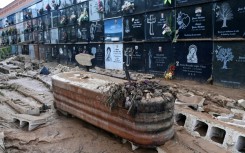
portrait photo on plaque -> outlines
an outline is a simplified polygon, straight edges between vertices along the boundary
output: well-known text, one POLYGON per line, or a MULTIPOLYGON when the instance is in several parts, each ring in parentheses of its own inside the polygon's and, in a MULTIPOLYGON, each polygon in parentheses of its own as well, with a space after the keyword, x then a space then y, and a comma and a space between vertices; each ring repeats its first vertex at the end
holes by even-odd
POLYGON ((123 70, 123 44, 105 44, 105 68, 108 69, 123 70))

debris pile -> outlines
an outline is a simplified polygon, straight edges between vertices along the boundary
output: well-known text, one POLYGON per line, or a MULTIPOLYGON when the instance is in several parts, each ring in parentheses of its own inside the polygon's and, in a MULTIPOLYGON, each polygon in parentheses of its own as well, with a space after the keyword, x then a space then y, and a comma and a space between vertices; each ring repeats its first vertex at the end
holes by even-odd
POLYGON ((210 118, 211 117, 229 124, 240 127, 244 127, 245 129, 245 110, 244 106, 245 100, 243 99, 237 100, 221 95, 210 92, 202 92, 195 90, 193 90, 178 86, 173 86, 169 89, 176 94, 176 99, 175 104, 184 107, 188 107, 195 111, 197 111, 205 113, 210 114, 210 118))
POLYGON ((134 115, 138 112, 141 111, 148 112, 153 110, 147 110, 147 105, 151 105, 152 106, 148 108, 154 110, 154 112, 159 112, 163 111, 164 107, 161 107, 162 103, 173 102, 174 100, 174 95, 172 95, 170 91, 168 86, 165 86, 161 85, 155 81, 152 81, 147 80, 143 81, 133 82, 129 82, 122 84, 118 84, 112 85, 108 92, 105 94, 109 95, 108 97, 107 103, 110 108, 111 109, 117 106, 119 106, 123 107, 128 110, 128 114, 134 115))

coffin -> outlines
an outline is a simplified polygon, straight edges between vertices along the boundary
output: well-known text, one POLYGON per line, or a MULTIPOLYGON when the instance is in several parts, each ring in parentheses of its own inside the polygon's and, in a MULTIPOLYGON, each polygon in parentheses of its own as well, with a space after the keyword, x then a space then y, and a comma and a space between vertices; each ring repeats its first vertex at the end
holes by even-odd
POLYGON ((137 105, 137 112, 133 115, 128 113, 128 109, 119 104, 111 109, 107 104, 108 96, 106 93, 109 89, 111 84, 123 84, 127 81, 110 77, 92 73, 78 71, 80 72, 71 72, 58 74, 52 77, 52 82, 55 101, 55 107, 59 110, 64 111, 85 121, 125 139, 141 147, 155 147, 163 144, 167 141, 172 138, 174 134, 173 125, 174 102, 174 98, 170 96, 163 102, 157 100, 149 103, 145 101, 137 105))

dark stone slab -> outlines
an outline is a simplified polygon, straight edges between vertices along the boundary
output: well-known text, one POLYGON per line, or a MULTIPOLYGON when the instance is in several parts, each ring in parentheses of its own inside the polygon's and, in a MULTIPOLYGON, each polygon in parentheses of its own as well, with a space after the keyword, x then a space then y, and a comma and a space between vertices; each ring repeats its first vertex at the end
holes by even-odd
POLYGON ((145 25, 146 23, 146 40, 153 40, 170 41, 172 37, 170 33, 167 33, 163 34, 164 29, 165 31, 165 26, 170 27, 171 31, 175 30, 174 29, 174 23, 175 17, 174 19, 173 13, 171 10, 167 10, 165 11, 161 11, 149 13, 146 14, 145 25))
POLYGON ((170 64, 174 62, 174 54, 173 50, 172 43, 164 42, 166 43, 160 42, 162 43, 145 43, 146 59, 146 71, 155 74, 163 74, 167 69, 169 65, 170 64))
POLYGON ((121 0, 104 0, 105 10, 104 17, 107 18, 116 17, 121 16, 122 12, 119 10, 121 10, 122 2, 121 0))
POLYGON ((87 34, 89 34, 89 40, 92 42, 100 42, 104 41, 104 22, 102 21, 92 21, 94 22, 90 22, 88 30, 90 31, 87 31, 87 34))
POLYGON ((103 68, 105 67, 105 45, 101 43, 93 43, 89 45, 89 54, 96 56, 94 57, 96 58, 92 59, 92 65, 95 66, 103 68))
POLYGON ((58 11, 58 27, 63 27, 68 25, 68 21, 67 10, 66 9, 62 9, 58 11))
POLYGON ((77 42, 77 27, 75 26, 70 26, 67 28, 68 34, 68 42, 74 43, 77 42))
POLYGON ((77 14, 77 19, 78 17, 77 22, 80 26, 81 25, 89 21, 89 2, 87 1, 85 2, 83 2, 77 5, 77 10, 76 8, 77 14), (87 16, 86 17, 86 18, 83 17, 87 16))
POLYGON ((52 23, 51 21, 51 27, 54 28, 58 27, 59 11, 55 11, 57 10, 51 12, 51 19, 52 23))
POLYGON ((44 30, 44 43, 49 44, 51 43, 51 39, 50 30, 46 30, 45 32, 44 30))
POLYGON ((69 64, 74 65, 78 64, 77 63, 75 59, 76 53, 77 55, 77 50, 75 45, 68 45, 67 50, 68 65, 69 64))
POLYGON ((196 5, 187 7, 177 8, 176 13, 176 29, 180 30, 179 31, 179 39, 185 39, 204 38, 212 38, 212 30, 213 26, 212 17, 212 4, 210 3, 208 4, 196 5))
POLYGON ((202 81, 206 81, 211 75, 212 71, 212 42, 178 42, 175 47, 176 72, 176 76, 181 78, 185 78, 202 81))
POLYGON ((69 60, 68 55, 68 46, 66 45, 59 45, 58 47, 59 57, 59 61, 58 59, 59 63, 63 64, 67 64, 68 62, 68 58, 69 60))
POLYGON ((192 5, 205 3, 215 1, 213 0, 176 0, 176 5, 177 7, 184 6, 188 6, 192 5))
POLYGON ((245 14, 245 1, 243 0, 235 0, 237 1, 230 0, 226 0, 228 1, 223 1, 216 3, 213 4, 215 18, 214 27, 214 33, 216 38, 244 38, 245 36, 245 22, 243 22, 245 14))
POLYGON ((77 23, 77 19, 78 17, 77 12, 77 8, 75 4, 74 6, 72 6, 68 8, 67 9, 68 24, 71 25, 76 25, 77 23))
POLYGON ((124 29, 123 28, 124 37, 124 41, 140 41, 145 39, 145 26, 144 22, 145 18, 143 17, 146 15, 142 14, 138 14, 140 15, 136 15, 124 17, 123 23, 124 29))
POLYGON ((124 47, 123 51, 124 57, 124 61, 127 66, 128 66, 129 70, 131 70, 141 72, 145 72, 146 70, 146 58, 147 56, 144 47, 144 43, 126 43, 122 46, 124 47))
POLYGON ((64 28, 59 28, 59 43, 67 43, 68 41, 68 32, 66 27, 62 27, 64 28))
POLYGON ((146 6, 146 10, 149 11, 154 11, 158 10, 167 9, 174 7, 175 1, 176 0, 170 0, 166 1, 166 4, 164 0, 145 0, 146 6))
POLYGON ((51 17, 49 13, 48 15, 44 15, 43 17, 43 21, 45 25, 45 30, 47 30, 51 28, 51 17))
POLYGON ((244 42, 215 42, 214 45, 214 53, 213 72, 214 82, 220 84, 222 84, 226 86, 237 87, 245 86, 245 68, 244 70, 245 64, 245 53, 244 55, 245 46, 244 42))
POLYGON ((85 23, 83 24, 79 26, 78 25, 77 32, 77 36, 78 42, 88 42, 89 40, 89 33, 90 35, 89 31, 90 33, 89 27, 89 23, 85 23))

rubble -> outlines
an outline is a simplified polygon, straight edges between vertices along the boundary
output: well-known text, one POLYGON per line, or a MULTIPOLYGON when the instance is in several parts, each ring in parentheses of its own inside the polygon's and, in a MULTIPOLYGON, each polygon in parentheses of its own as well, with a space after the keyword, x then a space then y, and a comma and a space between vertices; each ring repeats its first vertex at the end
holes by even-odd
POLYGON ((4 144, 4 132, 0 132, 0 152, 4 152, 2 153, 6 152, 4 144))
POLYGON ((23 102, 18 99, 16 100, 8 99, 4 97, 0 96, 0 101, 3 102, 4 102, 14 109, 15 111, 21 114, 37 115, 40 115, 41 106, 39 107, 30 106, 30 105, 23 102))
POLYGON ((13 114, 12 117, 13 118, 13 122, 16 122, 20 124, 18 125, 22 128, 26 126, 27 124, 28 128, 28 131, 32 131, 33 130, 39 126, 46 123, 48 121, 49 117, 50 116, 42 116, 38 117, 30 115, 24 114, 13 114))
POLYGON ((241 99, 237 101, 239 105, 243 107, 245 110, 245 100, 243 99, 241 99))

